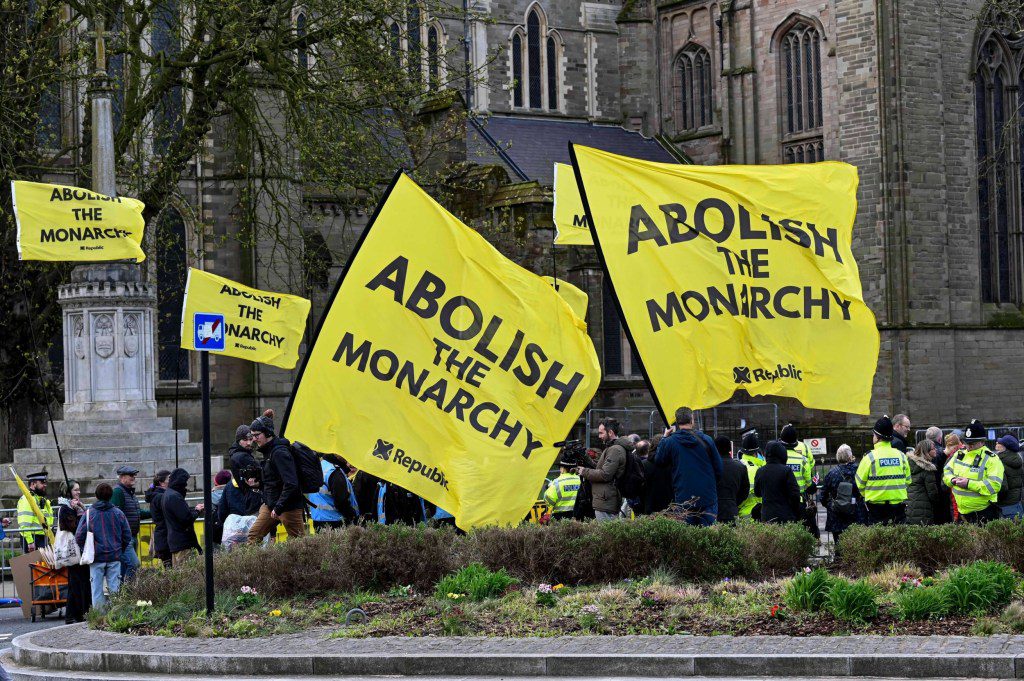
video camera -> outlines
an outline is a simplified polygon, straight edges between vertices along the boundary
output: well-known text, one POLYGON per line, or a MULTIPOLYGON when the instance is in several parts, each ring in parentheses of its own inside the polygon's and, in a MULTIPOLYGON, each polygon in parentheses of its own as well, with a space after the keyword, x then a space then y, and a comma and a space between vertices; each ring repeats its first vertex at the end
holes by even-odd
POLYGON ((559 455, 559 465, 569 468, 579 467, 588 468, 593 468, 593 463, 588 454, 582 440, 568 440, 554 443, 553 445, 561 448, 559 455))

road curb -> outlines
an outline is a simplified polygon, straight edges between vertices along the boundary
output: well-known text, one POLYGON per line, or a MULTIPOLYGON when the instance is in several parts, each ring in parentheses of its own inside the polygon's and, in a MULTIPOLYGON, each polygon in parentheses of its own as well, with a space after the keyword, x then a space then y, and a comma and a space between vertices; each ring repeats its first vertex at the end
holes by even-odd
POLYGON ((904 654, 842 654, 842 638, 836 638, 836 653, 724 654, 720 655, 679 653, 596 654, 560 653, 457 654, 438 652, 419 654, 361 654, 327 653, 320 655, 270 653, 266 654, 228 655, 209 653, 90 650, 60 650, 35 643, 33 639, 46 635, 46 631, 27 633, 12 641, 12 657, 18 665, 56 671, 126 673, 145 675, 208 675, 219 679, 235 676, 456 676, 513 676, 584 677, 607 676, 648 677, 793 677, 958 678, 997 679, 1024 678, 1024 653, 968 656, 936 653, 904 654))

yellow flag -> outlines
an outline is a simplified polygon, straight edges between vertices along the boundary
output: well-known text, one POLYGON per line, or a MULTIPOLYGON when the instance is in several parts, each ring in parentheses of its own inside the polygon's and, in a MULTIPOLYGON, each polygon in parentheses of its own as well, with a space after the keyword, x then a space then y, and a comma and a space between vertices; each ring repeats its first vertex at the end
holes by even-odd
POLYGON ((598 249, 627 328, 664 416, 681 406, 703 408, 718 405, 742 387, 750 394, 796 397, 807 407, 867 414, 879 349, 879 337, 874 316, 864 302, 858 270, 851 247, 858 179, 855 167, 837 162, 775 166, 689 166, 646 162, 576 145, 573 153, 589 215, 595 222, 598 249))
POLYGON ((453 514, 459 527, 518 523, 529 513, 558 450, 552 444, 566 438, 595 392, 601 377, 596 354, 583 322, 542 278, 516 265, 440 206, 406 175, 397 175, 339 282, 299 377, 281 432, 317 451, 340 454, 360 469, 405 488, 453 514))
POLYGON ((555 278, 548 276, 544 276, 543 279, 548 282, 569 305, 576 316, 585 321, 587 313, 589 296, 586 293, 574 285, 560 279, 556 280, 555 278))
POLYGON ((309 300, 296 296, 255 289, 201 270, 190 268, 183 303, 181 330, 181 348, 191 350, 202 350, 290 369, 295 367, 311 304, 309 300))
POLYGON ((554 191, 553 216, 556 232, 554 241, 555 245, 572 245, 593 246, 593 240, 587 221, 581 196, 574 176, 573 167, 567 164, 554 163, 554 191))
POLYGON ((12 180, 12 194, 17 230, 17 245, 20 260, 75 261, 145 260, 145 254, 141 247, 145 223, 142 213, 145 205, 136 199, 107 196, 76 187, 12 180))

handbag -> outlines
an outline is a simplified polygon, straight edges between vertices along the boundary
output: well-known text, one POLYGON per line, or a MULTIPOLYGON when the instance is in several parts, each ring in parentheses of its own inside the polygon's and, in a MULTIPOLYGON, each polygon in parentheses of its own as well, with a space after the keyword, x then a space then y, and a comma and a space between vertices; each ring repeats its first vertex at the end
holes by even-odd
POLYGON ((62 530, 57 533, 53 549, 54 560, 53 565, 58 568, 79 565, 81 560, 81 552, 74 537, 74 533, 62 530))
POLYGON ((83 550, 82 550, 79 562, 80 565, 91 565, 95 559, 95 539, 94 534, 91 530, 89 524, 91 509, 87 511, 86 522, 87 531, 83 550))

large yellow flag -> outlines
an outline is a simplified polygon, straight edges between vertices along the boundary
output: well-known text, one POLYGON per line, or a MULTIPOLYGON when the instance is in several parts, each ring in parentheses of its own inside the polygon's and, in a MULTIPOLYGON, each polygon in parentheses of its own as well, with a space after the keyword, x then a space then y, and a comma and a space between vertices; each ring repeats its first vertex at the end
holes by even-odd
POLYGON ((567 164, 554 163, 554 185, 553 218, 556 233, 554 241, 555 245, 570 245, 593 246, 593 241, 572 166, 567 164))
POLYGON ((395 180, 342 275, 299 376, 282 432, 318 451, 340 454, 359 468, 411 491, 453 514, 459 527, 519 523, 528 513, 557 453, 555 442, 565 439, 595 392, 601 378, 596 354, 583 322, 547 282, 504 257, 481 236, 461 223, 402 173, 395 180))
POLYGON ((208 351, 272 365, 287 369, 294 368, 298 360, 298 354, 311 304, 309 300, 296 296, 255 289, 201 270, 190 268, 183 303, 180 339, 182 349, 208 351))
POLYGON ((136 199, 107 196, 76 187, 12 180, 12 196, 17 229, 17 245, 20 260, 75 261, 146 260, 141 245, 145 223, 142 213, 145 205, 136 199))
POLYGON ((595 228, 597 247, 628 330, 664 416, 681 406, 703 408, 718 405, 741 387, 751 394, 795 397, 808 407, 867 414, 880 343, 874 316, 863 301, 862 288, 850 241, 856 210, 857 171, 852 165, 834 162, 777 166, 688 166, 642 161, 576 145, 573 152, 584 201, 595 228))

